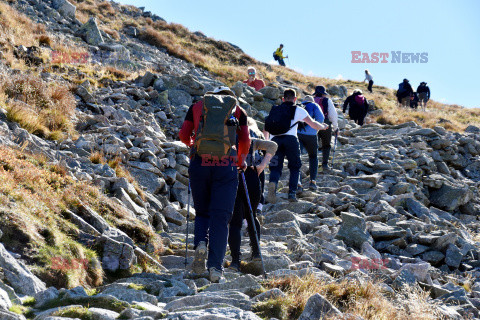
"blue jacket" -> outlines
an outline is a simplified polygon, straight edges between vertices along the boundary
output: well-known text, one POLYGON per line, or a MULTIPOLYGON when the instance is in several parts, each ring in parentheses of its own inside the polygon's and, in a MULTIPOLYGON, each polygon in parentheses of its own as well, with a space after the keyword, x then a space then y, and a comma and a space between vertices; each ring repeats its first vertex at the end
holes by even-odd
MULTIPOLYGON (((307 103, 303 103, 304 107, 310 116, 316 121, 322 123, 324 122, 324 115, 321 109, 317 103, 311 102, 305 102, 307 103)), ((299 134, 310 135, 316 135, 317 131, 308 125, 306 123, 303 128, 299 127, 298 132, 299 134)))

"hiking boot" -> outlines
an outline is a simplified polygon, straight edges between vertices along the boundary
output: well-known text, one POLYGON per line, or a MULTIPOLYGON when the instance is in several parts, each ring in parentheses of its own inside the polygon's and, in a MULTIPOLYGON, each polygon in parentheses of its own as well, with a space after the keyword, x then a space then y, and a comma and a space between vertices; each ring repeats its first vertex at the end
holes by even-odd
POLYGON ((297 187, 296 194, 299 195, 303 192, 303 186, 300 184, 298 184, 297 187))
POLYGON ((288 201, 291 202, 298 202, 297 197, 296 199, 296 194, 294 193, 289 193, 288 196, 288 201))
POLYGON ((214 283, 219 283, 220 281, 220 280, 224 279, 223 274, 223 272, 213 267, 209 269, 209 280, 214 283))
POLYGON ((331 168, 327 165, 329 164, 324 164, 322 165, 323 173, 327 173, 330 172, 331 168))
POLYGON ((192 269, 193 273, 198 274, 202 274, 206 271, 205 262, 207 254, 207 249, 206 242, 204 241, 200 241, 195 250, 194 259, 192 266, 192 269))
POLYGON ((240 261, 232 261, 231 264, 230 264, 228 269, 234 272, 240 272, 240 261))
POLYGON ((276 203, 277 199, 276 198, 276 189, 277 187, 275 183, 274 182, 270 182, 268 185, 268 191, 266 199, 268 203, 272 203, 272 204, 276 203))
POLYGON ((309 189, 313 191, 317 190, 317 188, 316 181, 311 181, 310 180, 309 189))

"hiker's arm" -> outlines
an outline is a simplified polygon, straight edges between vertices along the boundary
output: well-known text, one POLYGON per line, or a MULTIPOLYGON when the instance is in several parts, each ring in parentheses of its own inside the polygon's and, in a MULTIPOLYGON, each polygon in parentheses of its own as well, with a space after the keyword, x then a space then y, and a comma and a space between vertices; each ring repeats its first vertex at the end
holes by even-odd
POLYGON ((427 95, 428 101, 430 98, 430 90, 428 86, 427 88, 427 95))
POLYGON ((265 138, 265 140, 270 140, 270 133, 267 131, 263 130, 263 134, 265 138))
POLYGON ((245 168, 245 160, 249 152, 250 146, 251 141, 250 140, 246 114, 243 109, 242 110, 238 105, 237 108, 240 108, 238 119, 240 124, 237 131, 238 141, 238 160, 237 164, 241 169, 245 168))
POLYGON ((274 155, 276 153, 278 146, 275 142, 258 139, 257 138, 254 142, 253 151, 259 150, 263 150, 267 153, 266 154, 259 165, 256 166, 258 174, 260 174, 265 168, 267 166, 274 155))
POLYGON ((330 99, 328 99, 328 113, 329 119, 332 124, 332 130, 335 131, 338 129, 338 116, 334 105, 332 100, 330 99))
POLYGON ((346 112, 348 105, 350 102, 350 95, 344 102, 342 110, 344 114, 346 112))
POLYGON ((261 79, 259 79, 259 80, 261 84, 261 88, 257 89, 259 90, 265 87, 266 86, 265 82, 261 79))
POLYGON ((191 106, 188 110, 185 119, 179 132, 179 137, 182 142, 189 147, 193 145, 194 120, 193 117, 193 106, 191 106))
POLYGON ((319 130, 324 130, 328 129, 328 125, 320 123, 314 120, 308 115, 307 117, 302 120, 302 121, 306 123, 314 129, 318 131, 319 130))

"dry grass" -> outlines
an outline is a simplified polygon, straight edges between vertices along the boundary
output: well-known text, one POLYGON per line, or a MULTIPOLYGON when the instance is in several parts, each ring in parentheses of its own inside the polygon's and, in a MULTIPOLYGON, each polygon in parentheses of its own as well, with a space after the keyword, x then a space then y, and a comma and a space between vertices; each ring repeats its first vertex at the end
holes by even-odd
POLYGON ((150 252, 162 253, 162 241, 150 227, 139 221, 131 219, 124 209, 101 193, 97 188, 90 184, 73 180, 61 166, 48 164, 43 157, 30 155, 4 147, 0 147, 0 218, 0 227, 4 233, 3 242, 8 249, 18 253, 31 265, 37 265, 33 271, 49 285, 61 287, 74 287, 80 285, 91 287, 100 285, 104 279, 103 271, 91 261, 98 259, 95 247, 88 248, 78 242, 79 230, 70 220, 70 215, 67 210, 78 211, 85 205, 91 207, 113 225, 125 232, 139 245, 145 249, 150 248, 150 252), (54 268, 57 260, 66 261, 66 268, 54 268), (85 268, 75 265, 79 261, 89 261, 85 268))
POLYGON ((287 320, 297 319, 302 313, 308 299, 313 295, 318 293, 325 297, 344 313, 348 313, 372 320, 396 320, 419 319, 423 320, 440 319, 434 305, 428 297, 429 294, 418 289, 407 289, 397 295, 397 301, 390 300, 383 292, 378 283, 370 282, 344 281, 328 283, 317 280, 314 276, 307 276, 303 278, 292 278, 270 279, 263 285, 267 288, 279 288, 287 295, 282 298, 271 299, 257 304, 254 309, 260 316, 265 318, 274 317, 287 320))
POLYGON ((51 46, 52 42, 45 30, 45 26, 35 23, 24 14, 19 12, 5 2, 0 2, 0 47, 3 55, 6 60, 7 64, 13 68, 24 70, 25 66, 22 60, 17 60, 13 55, 14 46, 23 45, 27 47, 32 46, 47 45, 51 46))
POLYGON ((14 76, 0 75, 0 92, 3 94, 6 104, 7 115, 10 121, 15 121, 30 132, 50 139, 61 137, 61 133, 70 134, 74 134, 73 125, 71 119, 76 106, 76 102, 69 86, 55 82, 48 84, 38 77, 31 74, 19 74, 14 76))

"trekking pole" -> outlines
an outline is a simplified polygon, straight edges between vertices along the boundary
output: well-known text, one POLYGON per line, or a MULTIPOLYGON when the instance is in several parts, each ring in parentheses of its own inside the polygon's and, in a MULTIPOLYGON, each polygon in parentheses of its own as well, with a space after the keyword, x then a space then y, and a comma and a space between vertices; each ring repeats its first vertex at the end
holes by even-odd
POLYGON ((246 195, 247 201, 249 208, 251 220, 257 244, 262 266, 262 269, 263 275, 265 279, 267 278, 265 269, 264 265, 263 256, 261 252, 260 244, 257 231, 253 212, 250 200, 247 186, 244 173, 242 170, 241 174, 244 188, 246 195))
POLYGON ((187 266, 188 250, 188 246, 189 230, 190 210, 191 189, 190 186, 190 181, 188 178, 188 188, 187 207, 187 218, 186 216, 187 222, 186 236, 185 247, 186 245, 185 252, 185 262, 184 260, 185 267, 185 271, 187 271, 187 266))
POLYGON ((338 132, 338 128, 335 135, 334 150, 333 148, 332 163, 332 167, 333 169, 335 154, 335 152, 337 144, 338 132))

